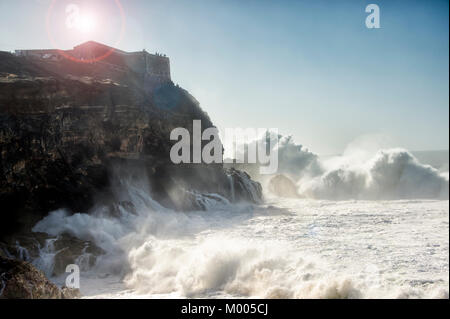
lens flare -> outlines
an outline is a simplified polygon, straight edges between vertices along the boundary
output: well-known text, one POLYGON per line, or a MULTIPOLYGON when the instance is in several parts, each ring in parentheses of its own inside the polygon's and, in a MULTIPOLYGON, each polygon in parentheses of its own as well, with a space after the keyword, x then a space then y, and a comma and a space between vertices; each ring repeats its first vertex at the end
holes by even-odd
MULTIPOLYGON (((119 0, 112 0, 116 8, 115 14, 120 23, 119 28, 111 28, 111 24, 105 25, 105 20, 102 16, 103 10, 99 10, 98 5, 95 11, 91 5, 87 8, 71 3, 70 0, 65 0, 70 4, 64 5, 63 0, 50 0, 51 2, 47 11, 46 20, 46 30, 48 38, 54 48, 60 48, 68 45, 63 45, 63 43, 70 43, 69 46, 90 40, 104 36, 110 37, 113 31, 112 38, 114 42, 113 47, 119 47, 122 40, 125 34, 126 28, 126 18, 123 6, 119 0), (61 8, 65 17, 65 32, 62 32, 59 15, 61 8), (71 43, 70 39, 74 39, 78 39, 76 43, 71 43), (99 13, 99 16, 93 13, 99 13)), ((60 54, 69 60, 81 63, 92 63, 100 61, 111 55, 113 48, 103 55, 90 59, 81 60, 69 54, 63 50, 59 50, 60 54)))
POLYGON ((94 31, 96 26, 96 21, 95 17, 91 14, 83 14, 78 17, 78 18, 75 24, 75 28, 81 32, 86 33, 90 33, 94 31))

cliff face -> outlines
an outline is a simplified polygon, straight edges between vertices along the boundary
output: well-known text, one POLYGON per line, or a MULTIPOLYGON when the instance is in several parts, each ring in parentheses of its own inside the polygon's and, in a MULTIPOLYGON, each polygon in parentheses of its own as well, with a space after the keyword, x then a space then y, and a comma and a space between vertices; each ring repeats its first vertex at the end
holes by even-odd
MULTIPOLYGON (((0 232, 3 236, 19 227, 31 225, 54 209, 66 208, 74 212, 88 210, 97 202, 114 203, 114 193, 111 186, 112 172, 118 167, 133 167, 124 174, 147 175, 153 197, 166 206, 176 209, 201 209, 185 190, 197 192, 216 193, 228 198, 236 198, 236 194, 231 194, 230 179, 221 165, 175 165, 170 162, 169 153, 174 142, 170 140, 170 131, 179 126, 192 131, 192 120, 201 120, 202 128, 214 126, 207 114, 202 111, 197 101, 186 91, 170 83, 149 91, 137 73, 117 73, 102 64, 82 64, 68 61, 56 62, 31 60, 6 54, 0 54, 0 195, 2 226, 0 232)), ((255 201, 254 191, 237 193, 238 199, 255 201)), ((260 198, 261 192, 259 184, 252 182, 251 186, 260 198)), ((232 173, 231 181, 238 184, 241 174, 232 173)))

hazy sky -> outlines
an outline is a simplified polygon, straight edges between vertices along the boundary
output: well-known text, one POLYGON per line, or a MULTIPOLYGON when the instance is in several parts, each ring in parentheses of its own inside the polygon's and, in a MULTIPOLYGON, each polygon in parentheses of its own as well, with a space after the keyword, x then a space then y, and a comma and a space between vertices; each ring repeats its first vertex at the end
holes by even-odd
MULTIPOLYGON (((172 77, 174 81, 191 92, 219 128, 232 127, 278 128, 282 134, 293 134, 297 142, 320 154, 341 153, 349 142, 365 134, 383 134, 391 139, 391 144, 414 150, 448 149, 449 145, 449 6, 448 1, 357 1, 317 1, 209 0, 121 0, 126 20, 124 36, 119 45, 121 49, 135 51, 144 49, 166 53, 171 59, 172 77), (365 6, 370 3, 378 4, 381 10, 381 29, 366 29, 365 24, 365 6)), ((117 42, 120 26, 120 14, 113 0, 57 0, 49 21, 52 35, 61 48, 70 48, 86 38, 113 45, 117 42), (91 33, 67 28, 65 7, 71 3, 78 4, 82 14, 96 21, 91 33)), ((0 0, 0 50, 13 50, 19 48, 51 48, 45 21, 51 0, 0 0)))

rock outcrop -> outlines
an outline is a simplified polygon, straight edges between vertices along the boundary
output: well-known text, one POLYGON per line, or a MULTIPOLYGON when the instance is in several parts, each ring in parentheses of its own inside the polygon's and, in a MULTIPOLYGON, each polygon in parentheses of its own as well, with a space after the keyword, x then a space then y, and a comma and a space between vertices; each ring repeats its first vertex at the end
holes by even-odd
POLYGON ((31 262, 43 270, 46 275, 51 276, 58 276, 65 273, 67 265, 72 264, 77 264, 81 271, 85 271, 94 266, 98 256, 104 255, 104 251, 89 241, 84 241, 64 233, 56 237, 43 233, 35 232, 18 234, 5 238, 0 243, 0 252, 6 257, 27 262, 31 262))
POLYGON ((70 299, 79 297, 79 291, 73 289, 65 288, 61 290, 54 284, 49 281, 45 276, 43 272, 37 269, 31 264, 27 262, 8 258, 0 254, 0 299, 70 299))
POLYGON ((240 201, 249 199, 253 202, 257 203, 261 200, 262 196, 262 188, 260 183, 253 181, 247 173, 233 168, 226 169, 226 171, 229 181, 232 194, 231 196, 233 201, 240 201))
POLYGON ((85 64, 65 60, 57 62, 53 61, 33 60, 2 53, 0 59, 0 201, 2 208, 0 234, 5 236, 25 227, 29 228, 52 210, 65 208, 73 212, 88 212, 95 204, 103 203, 112 207, 118 204, 112 188, 112 178, 114 170, 125 170, 125 174, 134 174, 147 177, 153 198, 166 207, 182 210, 205 209, 195 201, 189 200, 191 192, 217 194, 229 200, 245 200, 256 202, 261 198, 260 185, 250 181, 248 175, 235 171, 231 172, 232 180, 221 165, 190 164, 174 165, 169 158, 170 150, 175 141, 170 141, 170 132, 178 126, 192 131, 193 120, 200 120, 203 129, 214 126, 209 117, 200 107, 198 102, 186 91, 172 83, 151 89, 146 88, 138 74, 133 72, 116 72, 103 64, 85 64))
POLYGON ((40 233, 32 233, 31 228, 50 211, 63 208, 72 213, 90 211, 101 205, 113 216, 120 213, 121 208, 133 213, 133 202, 117 196, 116 190, 122 179, 145 178, 150 186, 151 196, 162 205, 177 210, 206 210, 213 202, 226 203, 243 200, 257 202, 261 199, 261 186, 251 180, 247 174, 234 170, 226 171, 221 164, 173 164, 170 160, 170 150, 175 141, 170 141, 170 133, 174 128, 181 127, 188 129, 192 135, 193 120, 200 120, 203 129, 214 126, 209 117, 200 107, 198 102, 186 91, 172 83, 149 88, 138 73, 116 69, 105 63, 84 64, 67 60, 57 61, 30 59, 0 52, 0 206, 0 298, 73 298, 79 296, 79 291, 66 288, 60 289, 46 278, 64 273, 66 265, 74 263, 89 269, 103 252, 92 244, 64 234, 56 238, 40 233))

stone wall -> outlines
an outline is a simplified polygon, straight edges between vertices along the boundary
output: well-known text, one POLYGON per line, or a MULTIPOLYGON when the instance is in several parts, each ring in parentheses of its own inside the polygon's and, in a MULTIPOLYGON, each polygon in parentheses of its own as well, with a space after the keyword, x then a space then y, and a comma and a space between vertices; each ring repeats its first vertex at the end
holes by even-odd
POLYGON ((143 77, 140 78, 151 87, 171 82, 170 67, 170 61, 168 57, 156 54, 151 54, 145 51, 129 52, 122 51, 93 41, 90 41, 77 46, 72 50, 63 51, 53 50, 16 50, 16 56, 39 59, 40 60, 53 60, 55 61, 64 60, 63 55, 69 56, 82 61, 93 61, 88 64, 108 64, 112 68, 126 72, 128 68, 143 77))
POLYGON ((123 55, 124 61, 127 66, 135 72, 139 74, 144 74, 147 76, 147 80, 151 80, 156 83, 167 83, 171 81, 170 70, 170 61, 168 57, 151 54, 147 52, 143 51, 139 52, 130 53, 123 55))

